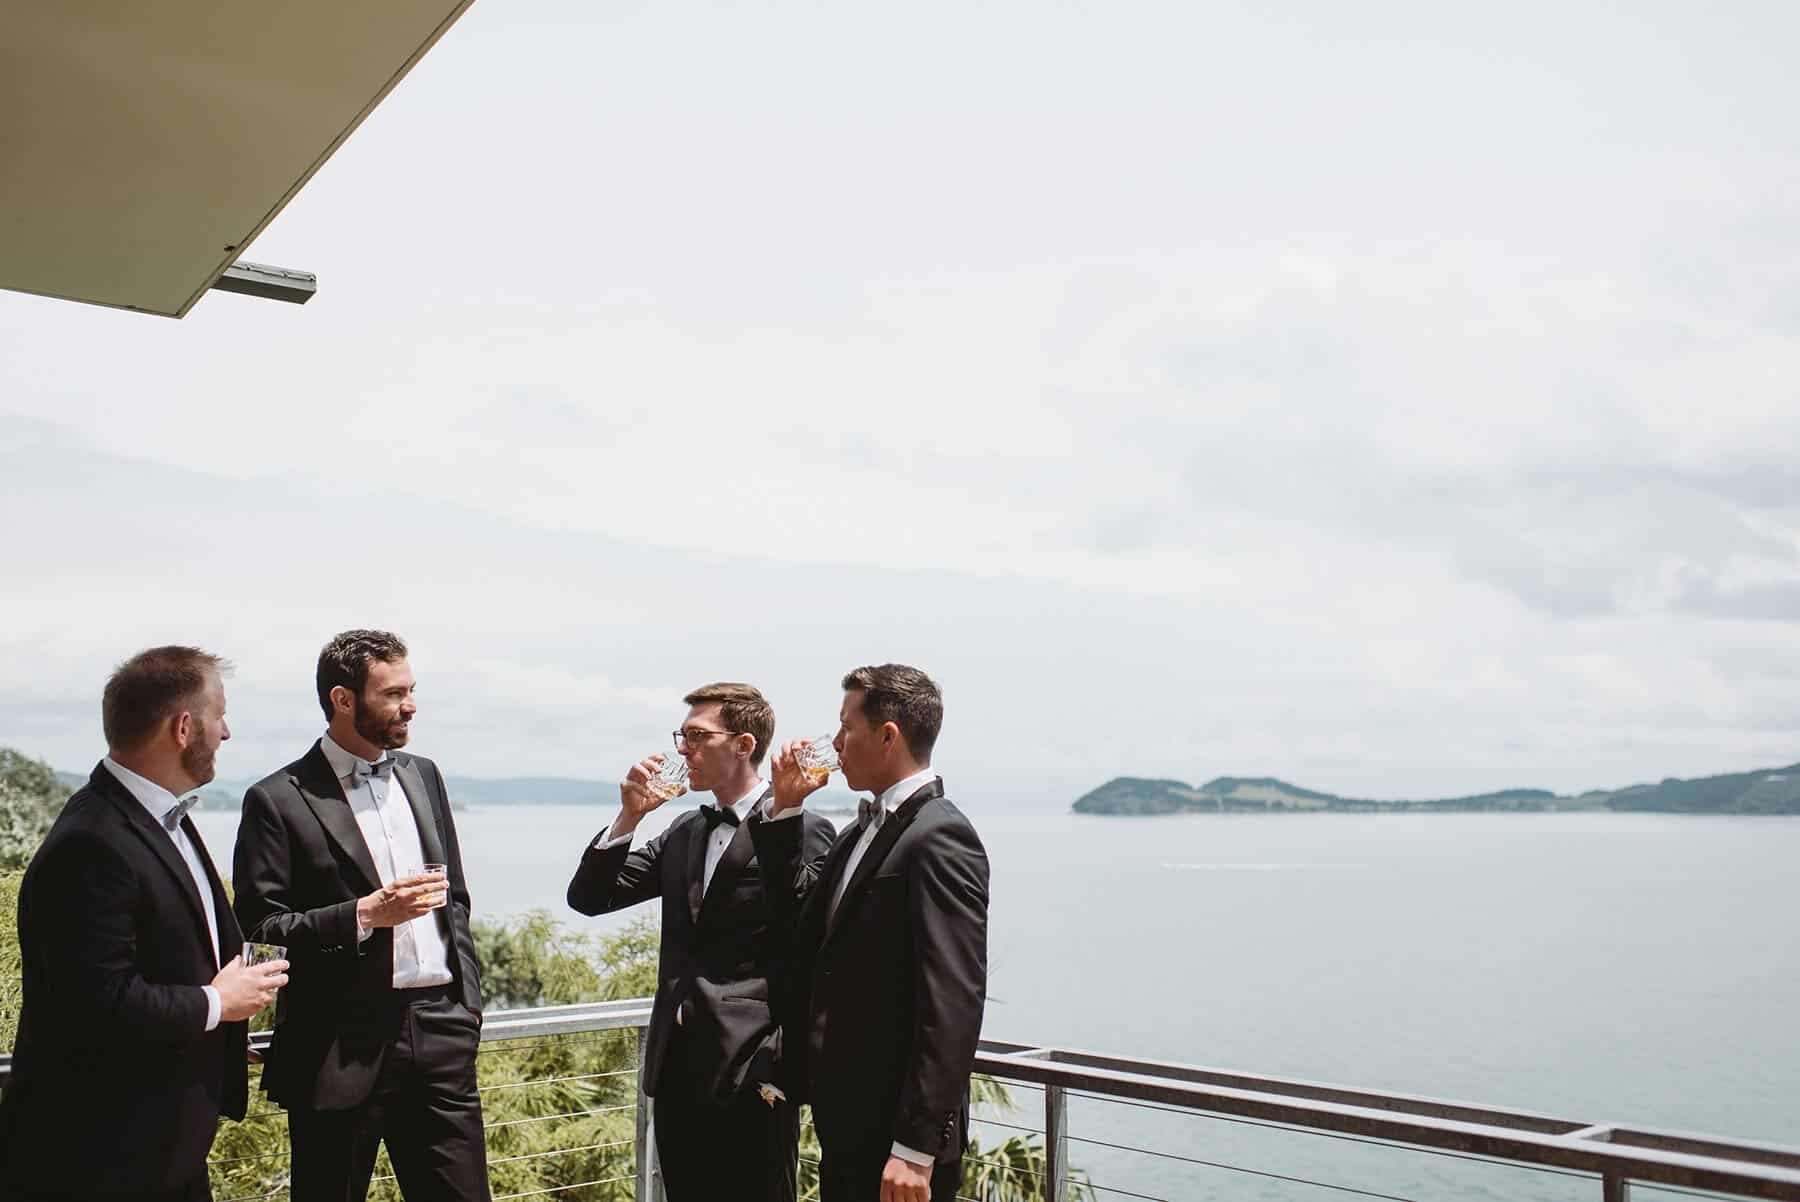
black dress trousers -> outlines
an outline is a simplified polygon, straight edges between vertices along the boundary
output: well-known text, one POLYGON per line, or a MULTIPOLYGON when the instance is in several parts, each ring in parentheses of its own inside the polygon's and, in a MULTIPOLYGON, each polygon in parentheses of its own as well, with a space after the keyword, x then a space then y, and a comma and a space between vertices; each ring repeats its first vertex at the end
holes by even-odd
MULTIPOLYGON (((820 1202, 879 1202, 881 1178, 892 1152, 892 1138, 888 1132, 834 1120, 834 1116, 814 1111, 814 1118, 821 1145, 820 1202)), ((962 1161, 958 1159, 936 1162, 932 1171, 930 1196, 933 1202, 953 1202, 961 1185, 962 1161)))
POLYGON ((797 1185, 798 1107, 781 1100, 770 1106, 754 1090, 721 1106, 706 1095, 706 1066, 697 1061, 680 1025, 671 1029, 667 1053, 657 1080, 653 1111, 655 1140, 666 1196, 672 1202, 795 1202, 797 1185))
POLYGON ((489 1199, 484 1134, 475 1072, 480 1030, 478 1018, 451 997, 447 987, 396 991, 392 1034, 375 1087, 364 1104, 344 1110, 289 1109, 292 1168, 291 1202, 365 1202, 380 1144, 386 1143, 402 1195, 410 1202, 485 1202, 489 1199))

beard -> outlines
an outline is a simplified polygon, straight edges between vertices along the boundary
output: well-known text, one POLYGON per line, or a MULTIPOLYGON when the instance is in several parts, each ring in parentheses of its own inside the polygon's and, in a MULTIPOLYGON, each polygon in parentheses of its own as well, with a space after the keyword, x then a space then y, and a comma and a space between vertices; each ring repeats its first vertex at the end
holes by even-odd
POLYGON ((366 708, 359 696, 356 700, 353 722, 356 733, 371 744, 385 750, 393 750, 404 746, 410 737, 406 722, 397 716, 390 720, 385 720, 371 710, 366 708))
POLYGON ((216 774, 216 754, 218 746, 216 742, 209 745, 197 740, 181 750, 180 759, 183 771, 196 785, 204 785, 212 781, 216 774))

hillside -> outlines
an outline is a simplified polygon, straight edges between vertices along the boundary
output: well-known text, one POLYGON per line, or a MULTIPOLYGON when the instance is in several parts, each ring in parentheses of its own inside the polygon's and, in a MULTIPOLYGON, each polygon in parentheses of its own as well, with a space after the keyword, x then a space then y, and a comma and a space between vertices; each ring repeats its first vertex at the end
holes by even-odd
POLYGON ((1721 814, 1800 814, 1800 763, 1784 767, 1693 779, 1667 778, 1656 784, 1633 785, 1616 791, 1582 795, 1581 800, 1598 799, 1605 808, 1622 812, 1709 813, 1721 814))
POLYGON ((1148 815, 1192 812, 1470 812, 1596 810, 1705 814, 1800 814, 1800 765, 1687 780, 1672 777, 1659 782, 1565 797, 1542 789, 1511 789, 1471 796, 1418 800, 1381 800, 1352 798, 1302 788, 1271 777, 1218 777, 1198 786, 1174 779, 1115 778, 1079 798, 1072 807, 1077 814, 1148 815))
POLYGON ((1091 814, 1144 815, 1189 812, 1366 812, 1379 811, 1418 812, 1515 810, 1543 810, 1561 808, 1587 808, 1586 803, 1560 798, 1546 790, 1518 789, 1473 796, 1415 801, 1357 799, 1306 789, 1275 778, 1218 777, 1196 787, 1181 781, 1120 777, 1101 786, 1074 802, 1074 812, 1091 814))

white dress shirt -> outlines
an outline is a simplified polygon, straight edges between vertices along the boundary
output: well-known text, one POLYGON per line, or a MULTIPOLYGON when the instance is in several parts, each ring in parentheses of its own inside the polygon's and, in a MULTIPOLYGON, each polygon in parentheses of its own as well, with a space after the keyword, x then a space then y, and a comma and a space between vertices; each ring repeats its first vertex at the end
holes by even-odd
POLYGON ((936 778, 937 774, 929 766, 893 784, 880 795, 881 820, 868 823, 846 860, 843 870, 835 887, 831 905, 827 915, 828 920, 834 913, 859 863, 874 840, 879 829, 898 807, 914 793, 936 778))
MULTIPOLYGON (((161 786, 119 764, 108 756, 102 761, 108 770, 150 814, 157 826, 172 840, 187 868, 201 901, 212 951, 215 970, 220 967, 217 918, 212 890, 198 851, 179 823, 172 831, 163 821, 164 817, 180 800, 161 786)), ((208 983, 202 986, 208 1003, 205 1031, 212 1031, 220 1024, 222 1004, 218 990, 208 983)))
MULTIPOLYGON (((881 810, 880 820, 868 823, 846 859, 834 892, 827 920, 833 915, 859 864, 881 828, 897 808, 913 794, 936 778, 936 772, 928 766, 885 789, 878 799, 881 810)), ((933 1157, 895 1141, 891 1147, 891 1155, 919 1167, 931 1166, 935 1161, 933 1157)))
MULTIPOLYGON (((721 821, 712 829, 705 855, 703 874, 703 893, 708 890, 716 868, 737 832, 739 827, 721 821)), ((759 796, 767 784, 758 776, 746 792, 728 801, 715 791, 715 803, 720 807, 739 814, 740 822, 749 812, 739 813, 738 808, 746 800, 759 796)))
MULTIPOLYGON (((709 887, 716 868, 739 827, 720 821, 710 832, 704 858, 702 889, 703 896, 709 887)), ((721 807, 736 812, 736 807, 749 798, 756 797, 768 786, 759 775, 753 782, 749 789, 728 802, 715 791, 715 803, 721 807)), ((593 842, 594 849, 603 850, 631 842, 634 830, 609 839, 604 833, 593 842)), ((676 1025, 685 1025, 682 1018, 682 1007, 677 1007, 675 1017, 676 1025)), ((772 797, 762 805, 765 815, 772 802, 772 797)), ((739 819, 748 817, 746 812, 739 819)))
MULTIPOLYGON (((372 764, 339 746, 327 733, 320 742, 323 752, 339 780, 383 886, 391 886, 396 878, 422 866, 425 858, 415 816, 397 772, 386 778, 357 774, 358 766, 372 764)), ((452 980, 444 931, 438 909, 394 927, 392 984, 396 989, 446 985, 452 980)), ((361 929, 359 921, 359 940, 366 940, 373 932, 361 929)))

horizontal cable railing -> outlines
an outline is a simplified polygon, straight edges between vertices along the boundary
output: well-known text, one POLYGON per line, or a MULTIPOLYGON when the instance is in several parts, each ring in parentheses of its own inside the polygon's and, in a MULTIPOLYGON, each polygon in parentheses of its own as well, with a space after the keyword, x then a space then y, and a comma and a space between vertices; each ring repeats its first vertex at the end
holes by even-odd
MULTIPOLYGON (((1533 1112, 1052 1047, 982 1040, 974 1072, 1028 1098, 1042 1123, 1017 1122, 1018 1113, 980 1100, 993 1094, 978 1088, 962 1196, 976 1202, 1002 1198, 1078 1199, 1232 1197, 1233 1190, 1206 1184, 1208 1174, 1257 1179, 1265 1187, 1397 1202, 1423 1202, 1387 1183, 1334 1180, 1285 1163, 1240 1163, 1243 1157, 1212 1152, 1227 1142, 1218 1132, 1239 1131, 1240 1139, 1313 1138, 1354 1149, 1423 1157, 1463 1170, 1528 1172, 1578 1198, 1622 1202, 1633 1197, 1712 1197, 1800 1201, 1800 1148, 1613 1123, 1596 1123, 1533 1112), (1125 1173, 1131 1163, 1157 1166, 1148 1183, 1125 1173), (1210 1135, 1183 1129, 1156 1130, 1165 1123, 1203 1124, 1210 1135), (1087 1171, 1071 1167, 1074 1152, 1087 1171)), ((485 1016, 479 1064, 495 1199, 663 1199, 652 1140, 653 1111, 640 1082, 649 998, 493 1012, 485 1016), (552 1163, 564 1168, 545 1177, 533 1167, 552 1163)), ((285 1149, 234 1153, 234 1129, 284 1120, 284 1114, 259 1097, 244 1125, 223 1124, 214 1155, 215 1196, 223 1202, 258 1202, 286 1196, 285 1149)), ((1433 1199, 1492 1194, 1439 1176, 1430 1192, 1433 1199)), ((803 1153, 802 1186, 817 1182, 817 1157, 803 1153)), ((377 1191, 393 1183, 385 1164, 377 1174, 377 1191)), ((270 1036, 256 1033, 251 1048, 265 1050, 270 1036)), ((0 1081, 10 1069, 10 1057, 0 1057, 0 1081)))
MULTIPOLYGON (((1052 1164, 1050 1197, 1060 1202, 1078 1182, 1066 1175, 1070 1143, 1092 1147, 1110 1142, 1067 1134, 1068 1103, 1077 1099, 1242 1122, 1280 1130, 1586 1180, 1589 1198, 1597 1184, 1603 1202, 1623 1202, 1635 1183, 1658 1193, 1686 1190, 1737 1198, 1800 1199, 1800 1148, 1712 1138, 1619 1124, 1600 1124, 1534 1112, 1338 1086, 1066 1049, 983 1041, 975 1069, 1005 1081, 1034 1084, 1043 1090, 1045 1147, 1052 1164)), ((1232 1164, 1157 1148, 1125 1146, 1120 1150, 1358 1196, 1398 1198, 1384 1190, 1309 1179, 1263 1167, 1232 1164)), ((1096 1181, 1083 1187, 1105 1193, 1134 1193, 1096 1181)))
MULTIPOLYGON (((643 1038, 650 1012, 648 1000, 490 1012, 485 1016, 477 1064, 490 1182, 495 1199, 541 1198, 593 1202, 657 1196, 650 1174, 648 1110, 639 1088, 643 1038)), ((245 1124, 223 1124, 212 1160, 214 1196, 221 1202, 278 1202, 288 1196, 287 1147, 234 1156, 228 1150, 245 1124)), ((397 1179, 384 1157, 371 1180, 371 1199, 398 1198, 397 1179)), ((253 1109, 246 1123, 282 1124, 287 1115, 258 1094, 253 1076, 253 1109)), ((269 1032, 253 1033, 251 1047, 259 1056, 269 1045, 269 1032)), ((266 1147, 268 1135, 252 1137, 266 1147)))

